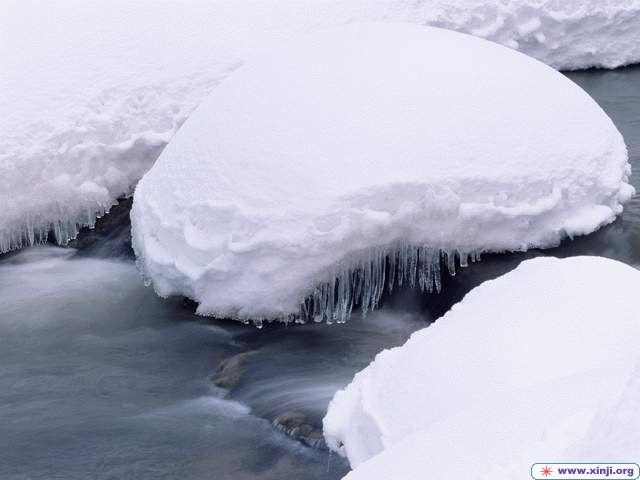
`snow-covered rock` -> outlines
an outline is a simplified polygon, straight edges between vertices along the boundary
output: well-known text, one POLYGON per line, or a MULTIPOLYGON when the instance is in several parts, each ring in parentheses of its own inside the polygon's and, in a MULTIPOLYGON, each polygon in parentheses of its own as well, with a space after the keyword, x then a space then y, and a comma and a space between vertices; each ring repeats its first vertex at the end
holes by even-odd
POLYGON ((42 240, 50 229, 55 231, 57 240, 62 243, 76 234, 79 225, 90 225, 121 196, 129 193, 191 111, 230 72, 274 40, 345 23, 367 20, 404 21, 438 26, 466 32, 514 47, 558 68, 613 67, 640 60, 640 0, 584 1, 519 0, 504 2, 481 0, 403 0, 316 2, 285 2, 278 0, 253 2, 203 1, 164 2, 112 0, 108 2, 5 0, 0 4, 0 206, 0 252, 42 240))
POLYGON ((524 262, 512 272, 477 287, 434 324, 414 334, 403 346, 381 352, 346 388, 335 395, 324 421, 324 431, 329 447, 347 456, 355 470, 346 477, 350 480, 406 480, 428 478, 526 478, 533 462, 636 461, 640 455, 640 417, 635 406, 640 399, 638 372, 640 365, 640 307, 633 302, 640 279, 640 272, 625 264, 598 257, 576 257, 567 259, 539 258, 524 262))
POLYGON ((634 190, 625 182, 629 173, 625 143, 610 119, 582 89, 550 67, 498 44, 450 31, 401 23, 376 23, 334 28, 285 44, 234 72, 196 109, 136 189, 132 214, 134 247, 142 270, 160 295, 184 294, 199 302, 199 313, 235 318, 280 317, 298 313, 302 301, 320 285, 313 300, 303 303, 302 312, 345 320, 355 298, 374 308, 384 285, 397 278, 385 274, 385 265, 427 288, 437 285, 440 250, 459 256, 463 264, 477 252, 515 250, 554 245, 567 235, 586 234, 613 220, 634 190))

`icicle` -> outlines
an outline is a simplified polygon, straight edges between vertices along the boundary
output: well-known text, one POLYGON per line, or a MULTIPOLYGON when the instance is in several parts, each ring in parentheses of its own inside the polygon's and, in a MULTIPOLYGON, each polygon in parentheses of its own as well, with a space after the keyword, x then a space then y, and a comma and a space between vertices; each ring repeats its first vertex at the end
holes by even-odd
POLYGON ((304 321, 312 319, 316 322, 343 323, 349 319, 355 307, 359 307, 363 318, 369 312, 378 308, 385 293, 391 293, 394 288, 403 287, 418 288, 423 292, 440 292, 442 288, 442 273, 441 264, 445 264, 450 275, 456 275, 456 255, 461 267, 467 267, 470 262, 479 261, 480 253, 473 249, 439 249, 424 245, 416 247, 401 242, 389 247, 372 249, 363 253, 351 266, 342 265, 330 276, 330 280, 321 284, 300 305, 299 313, 292 321, 304 321))
POLYGON ((455 251, 453 250, 448 250, 444 252, 446 256, 447 263, 447 267, 450 274, 450 275, 455 276, 456 272, 455 263, 455 251))
POLYGON ((331 319, 331 321, 335 321, 335 293, 336 285, 335 274, 332 281, 329 285, 328 289, 327 310, 328 312, 327 317, 331 319))
POLYGON ((436 293, 440 293, 442 285, 441 284, 441 277, 440 258, 441 256, 439 251, 434 262, 432 263, 434 270, 433 278, 435 286, 436 293))
POLYGON ((322 316, 320 304, 321 302, 321 298, 320 289, 316 288, 314 292, 313 299, 313 317, 314 321, 318 323, 322 321, 322 316))
POLYGON ((388 276, 388 292, 391 293, 393 292, 394 282, 396 271, 396 260, 397 252, 393 251, 388 254, 389 263, 388 276))
POLYGON ((358 268, 354 273, 354 281, 355 285, 354 290, 354 297, 356 301, 360 300, 362 296, 362 289, 363 285, 362 278, 362 274, 363 268, 361 263, 358 268))
POLYGON ((458 249, 457 252, 459 257, 460 267, 464 268, 468 267, 468 254, 462 250, 458 249))
POLYGON ((363 270, 363 285, 362 298, 361 309, 363 317, 365 317, 369 308, 371 297, 371 264, 368 258, 365 263, 365 267, 363 270))
POLYGON ((408 263, 409 284, 411 288, 415 287, 416 276, 417 272, 417 264, 418 260, 417 255, 417 249, 413 248, 410 248, 409 252, 409 265, 408 263))
POLYGON ((400 288, 402 287, 404 282, 404 278, 405 272, 404 274, 405 266, 406 262, 405 249, 402 244, 398 250, 398 263, 397 282, 400 288))
POLYGON ((378 256, 379 267, 380 275, 379 281, 378 296, 376 304, 379 304, 380 301, 384 292, 386 280, 386 259, 387 255, 384 251, 380 250, 378 256))

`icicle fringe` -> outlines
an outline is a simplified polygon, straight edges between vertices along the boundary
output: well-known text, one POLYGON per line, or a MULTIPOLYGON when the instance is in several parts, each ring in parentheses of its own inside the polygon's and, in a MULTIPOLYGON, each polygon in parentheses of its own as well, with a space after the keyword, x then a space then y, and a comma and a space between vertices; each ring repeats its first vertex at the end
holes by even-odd
POLYGON ((110 207, 118 203, 117 201, 112 205, 104 206, 100 205, 77 212, 73 215, 62 211, 57 215, 62 219, 54 222, 48 222, 38 218, 26 218, 19 229, 0 231, 0 254, 30 246, 46 244, 49 239, 53 240, 56 244, 64 246, 77 237, 78 234, 83 227, 94 228, 97 220, 109 212, 110 207))
POLYGON ((378 309, 384 293, 391 294, 395 288, 418 288, 423 292, 440 292, 442 288, 441 276, 444 268, 452 276, 456 274, 456 266, 467 267, 470 262, 480 261, 481 255, 480 250, 463 248, 445 249, 424 246, 418 247, 405 244, 399 244, 392 246, 375 248, 354 256, 336 267, 331 275, 327 276, 333 280, 320 283, 304 300, 300 305, 299 312, 275 318, 237 318, 242 322, 260 328, 273 321, 288 323, 324 322, 328 324, 343 323, 350 319, 353 310, 359 308, 363 317, 369 312, 378 309))
MULTIPOLYGON (((476 250, 455 249, 447 250, 425 246, 397 245, 399 246, 373 249, 358 257, 356 261, 343 268, 337 267, 331 281, 322 283, 301 303, 299 315, 293 315, 281 320, 302 323, 309 321, 332 323, 344 323, 349 319, 354 309, 359 307, 363 316, 369 312, 377 309, 384 293, 392 293, 395 288, 418 288, 424 292, 440 292, 442 285, 441 280, 442 264, 446 265, 449 274, 455 275, 457 262, 462 268, 480 259, 480 252, 476 250)), ((261 326, 263 321, 257 320, 256 325, 261 326)))

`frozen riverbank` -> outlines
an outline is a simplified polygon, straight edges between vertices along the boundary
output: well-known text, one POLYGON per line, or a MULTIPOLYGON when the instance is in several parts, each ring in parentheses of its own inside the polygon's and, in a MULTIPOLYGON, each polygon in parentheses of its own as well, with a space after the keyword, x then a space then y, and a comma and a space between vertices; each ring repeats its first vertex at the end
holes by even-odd
POLYGON ((640 60, 639 2, 635 0, 546 1, 522 0, 509 2, 424 0, 416 2, 402 0, 319 2, 261 1, 257 2, 201 1, 174 2, 118 1, 105 3, 68 0, 54 2, 7 0, 0 6, 0 109, 0 205, 0 252, 42 240, 51 229, 59 242, 66 242, 83 225, 90 225, 122 195, 130 192, 197 104, 231 72, 274 41, 355 21, 402 21, 445 28, 473 34, 519 50, 557 68, 613 67, 640 60))

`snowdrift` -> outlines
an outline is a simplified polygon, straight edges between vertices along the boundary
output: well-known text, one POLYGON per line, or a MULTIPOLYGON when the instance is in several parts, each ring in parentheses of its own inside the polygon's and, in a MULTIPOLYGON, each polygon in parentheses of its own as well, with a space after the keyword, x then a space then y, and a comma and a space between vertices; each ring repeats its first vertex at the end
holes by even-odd
POLYGON ((516 270, 479 286, 433 325, 416 333, 401 347, 384 351, 345 388, 334 396, 324 421, 325 438, 331 448, 347 456, 354 469, 345 479, 406 480, 424 478, 425 473, 434 478, 526 478, 533 462, 635 461, 640 455, 640 415, 632 405, 640 398, 639 368, 640 308, 632 302, 640 277, 640 272, 625 264, 598 257, 577 257, 565 259, 539 258, 523 262, 516 270))
POLYGON ((613 68, 640 61, 640 0, 519 0, 499 1, 477 0, 423 0, 410 3, 409 16, 419 23, 459 31, 490 40, 521 51, 558 69, 565 70, 583 69, 592 67, 613 68))
POLYGON ((625 143, 610 119, 584 91, 550 67, 498 44, 450 31, 407 24, 356 24, 316 33, 294 43, 287 42, 234 72, 196 109, 136 189, 132 214, 133 242, 141 270, 160 295, 183 294, 199 302, 198 313, 238 319, 303 318, 345 321, 355 302, 374 309, 383 289, 404 282, 437 289, 441 251, 452 267, 456 256, 461 265, 485 251, 519 250, 554 245, 567 235, 586 234, 613 220, 634 190, 625 182, 629 173, 625 143))
POLYGON ((527 0, 500 2, 458 0, 409 2, 403 0, 328 2, 246 2, 210 1, 160 2, 134 1, 86 2, 75 0, 48 2, 5 0, 0 9, 0 156, 0 252, 43 241, 51 229, 60 244, 75 236, 80 225, 90 225, 120 197, 131 193, 137 181, 148 169, 188 115, 209 92, 232 71, 274 40, 349 22, 369 20, 400 21, 439 26, 481 36, 525 52, 557 68, 614 67, 640 60, 640 3, 636 0, 547 1, 527 0))

